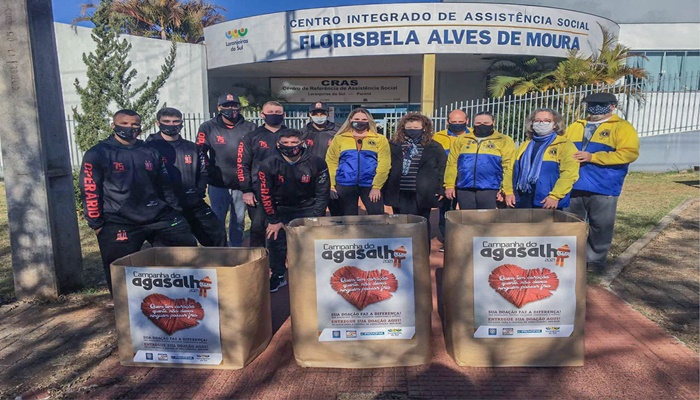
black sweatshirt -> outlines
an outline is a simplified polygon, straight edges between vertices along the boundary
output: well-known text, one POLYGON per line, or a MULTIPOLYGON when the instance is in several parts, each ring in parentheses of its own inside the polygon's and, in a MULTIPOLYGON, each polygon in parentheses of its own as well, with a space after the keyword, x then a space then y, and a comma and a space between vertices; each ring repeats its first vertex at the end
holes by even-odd
MULTIPOLYGON (((265 159, 276 154, 278 154, 276 150, 277 139, 278 139, 276 132, 272 132, 263 125, 244 137, 238 148, 238 180, 241 190, 245 193, 258 192, 258 171, 260 163, 265 159)), ((280 130, 287 128, 283 125, 280 130)))
POLYGON ((157 150, 161 155, 169 176, 171 185, 178 199, 180 205, 184 208, 191 207, 201 203, 206 194, 208 161, 204 152, 193 142, 180 138, 174 141, 166 141, 160 132, 149 136, 146 140, 146 146, 157 150))
POLYGON ((203 123, 199 128, 197 140, 196 144, 200 147, 207 157, 209 161, 209 182, 212 186, 229 188, 235 190, 239 190, 239 183, 237 175, 237 152, 242 138, 257 128, 254 123, 247 121, 240 115, 239 115, 234 126, 230 126, 224 123, 220 115, 216 117, 203 123))
POLYGON ((310 154, 307 150, 296 163, 288 163, 276 150, 274 155, 264 160, 260 165, 258 173, 260 189, 261 203, 266 214, 268 223, 273 224, 281 222, 280 214, 301 212, 309 210, 316 216, 324 216, 329 201, 330 193, 330 184, 328 168, 324 160, 310 154))
POLYGON ((129 224, 147 224, 157 220, 174 209, 181 212, 177 198, 170 184, 170 179, 165 166, 162 162, 160 153, 156 150, 145 146, 143 141, 138 140, 132 145, 123 145, 113 135, 87 150, 84 156, 79 181, 85 216, 89 226, 93 229, 101 228, 106 221, 129 224))
POLYGON ((308 123, 301 131, 303 136, 302 138, 313 155, 325 159, 326 154, 329 146, 336 134, 339 127, 334 122, 326 121, 322 130, 316 129, 312 122, 308 123))

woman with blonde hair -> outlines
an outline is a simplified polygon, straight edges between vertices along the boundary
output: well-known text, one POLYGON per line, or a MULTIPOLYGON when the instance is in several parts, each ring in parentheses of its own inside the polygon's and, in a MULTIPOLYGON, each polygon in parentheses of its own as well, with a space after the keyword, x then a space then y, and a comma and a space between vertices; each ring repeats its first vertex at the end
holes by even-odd
POLYGON ((396 133, 390 142, 391 158, 391 168, 388 180, 384 188, 385 204, 392 206, 394 214, 412 214, 430 218, 431 209, 439 206, 438 200, 444 193, 442 182, 444 174, 447 156, 445 151, 441 144, 433 140, 433 124, 430 118, 419 113, 410 113, 403 116, 398 123, 396 133))
POLYGON ((377 133, 377 126, 371 115, 366 109, 358 108, 350 113, 344 124, 340 127, 329 148, 326 155, 326 161, 328 165, 331 185, 331 198, 340 200, 344 215, 358 215, 358 198, 361 199, 369 215, 378 215, 384 213, 384 204, 382 200, 381 191, 388 177, 390 166, 390 153, 388 141, 385 137, 377 133))
POLYGON ((568 206, 571 192, 573 185, 579 178, 579 164, 572 156, 578 150, 573 143, 563 136, 565 127, 563 119, 555 110, 547 108, 541 108, 536 110, 531 114, 526 122, 526 133, 527 139, 518 150, 514 167, 513 180, 515 199, 506 199, 508 207, 529 208, 560 209, 568 206))

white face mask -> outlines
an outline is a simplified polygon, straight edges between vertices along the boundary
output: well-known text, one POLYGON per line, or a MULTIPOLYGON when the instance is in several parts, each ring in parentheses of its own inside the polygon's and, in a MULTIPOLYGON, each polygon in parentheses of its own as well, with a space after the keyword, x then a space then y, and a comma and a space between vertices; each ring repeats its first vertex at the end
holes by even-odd
POLYGON ((554 123, 552 122, 533 122, 532 127, 532 128, 536 135, 540 136, 544 136, 549 134, 553 132, 554 128, 554 123))
POLYGON ((312 116, 311 118, 314 124, 319 125, 319 126, 325 124, 327 120, 327 116, 312 116))

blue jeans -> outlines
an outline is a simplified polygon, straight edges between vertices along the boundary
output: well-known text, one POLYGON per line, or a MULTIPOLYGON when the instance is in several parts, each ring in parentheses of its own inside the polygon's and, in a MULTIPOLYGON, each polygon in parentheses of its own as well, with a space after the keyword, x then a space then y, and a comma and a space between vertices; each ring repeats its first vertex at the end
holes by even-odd
POLYGON ((245 213, 246 207, 242 199, 242 193, 241 191, 224 188, 209 186, 208 191, 212 210, 219 220, 224 231, 228 233, 228 247, 238 247, 242 246, 243 240, 243 233, 245 225, 245 213), (228 232, 225 226, 226 217, 230 210, 231 215, 228 232))

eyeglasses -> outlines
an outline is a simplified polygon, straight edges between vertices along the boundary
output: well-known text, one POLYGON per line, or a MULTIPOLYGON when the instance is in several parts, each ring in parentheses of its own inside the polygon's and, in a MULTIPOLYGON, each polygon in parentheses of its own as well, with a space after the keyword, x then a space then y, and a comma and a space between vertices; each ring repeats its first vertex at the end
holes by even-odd
POLYGON ((545 120, 541 120, 535 119, 537 120, 533 120, 533 122, 539 122, 550 123, 554 121, 546 119, 545 120))

